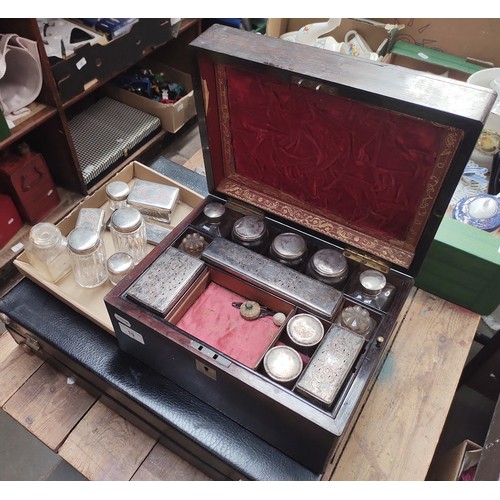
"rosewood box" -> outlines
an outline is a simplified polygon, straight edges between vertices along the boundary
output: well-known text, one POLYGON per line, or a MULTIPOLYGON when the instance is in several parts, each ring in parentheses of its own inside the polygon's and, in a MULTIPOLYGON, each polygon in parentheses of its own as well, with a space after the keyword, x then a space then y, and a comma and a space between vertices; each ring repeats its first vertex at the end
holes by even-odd
POLYGON ((139 359, 319 475, 332 469, 386 356, 394 334, 396 320, 496 96, 491 91, 441 77, 348 56, 215 25, 192 43, 195 94, 210 196, 164 239, 128 276, 107 294, 105 301, 120 348, 139 359), (287 333, 287 323, 298 314, 310 315, 321 322, 320 332, 300 331, 300 344, 287 333), (331 263, 345 259, 348 279, 329 283, 317 278, 331 274, 331 263), (317 251, 329 249, 340 258, 320 260, 319 274, 311 277, 307 264, 317 251), (233 224, 250 215, 260 219, 234 242, 233 224), (299 356, 272 356, 274 377, 269 376, 269 350, 280 345, 293 349, 299 356), (275 237, 292 233, 281 240, 279 255, 269 252, 275 237), (175 256, 179 251, 189 253, 189 266, 183 267, 175 256), (197 248, 184 246, 187 235, 197 234, 197 248), (162 308, 153 307, 160 296, 162 308), (162 261, 174 263, 167 266, 155 264, 162 261))

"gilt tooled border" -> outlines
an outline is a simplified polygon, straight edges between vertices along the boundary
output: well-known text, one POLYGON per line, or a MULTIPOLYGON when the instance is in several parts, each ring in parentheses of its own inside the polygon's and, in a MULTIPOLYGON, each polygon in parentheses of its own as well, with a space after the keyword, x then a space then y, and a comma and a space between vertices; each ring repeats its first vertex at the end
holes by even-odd
POLYGON ((411 226, 404 241, 386 238, 382 239, 366 235, 361 229, 349 225, 349 221, 344 221, 332 214, 327 217, 318 214, 304 206, 299 206, 296 199, 285 195, 254 181, 237 175, 235 169, 227 88, 226 70, 224 65, 216 64, 215 69, 220 121, 220 127, 222 147, 224 179, 218 187, 220 191, 228 195, 298 223, 306 227, 339 240, 391 262, 406 268, 410 266, 414 256, 416 246, 421 236, 458 145, 463 137, 463 131, 434 123, 435 126, 447 129, 440 153, 437 157, 422 200, 411 226), (279 194, 280 200, 275 196, 279 194))

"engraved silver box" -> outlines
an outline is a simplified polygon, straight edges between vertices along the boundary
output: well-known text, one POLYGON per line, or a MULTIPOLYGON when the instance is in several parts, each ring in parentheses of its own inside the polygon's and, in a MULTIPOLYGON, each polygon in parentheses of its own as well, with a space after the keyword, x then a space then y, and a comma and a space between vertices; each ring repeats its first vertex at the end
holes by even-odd
POLYGON ((338 325, 332 325, 296 384, 297 391, 327 407, 331 406, 356 360, 364 344, 364 338, 338 325))
POLYGON ((125 292, 127 297, 157 313, 164 316, 199 275, 204 266, 203 262, 171 246, 152 263, 152 264, 125 292))
POLYGON ((137 179, 132 187, 127 199, 128 204, 138 209, 146 217, 162 222, 170 223, 173 211, 178 203, 180 191, 178 187, 170 186, 140 179, 137 179))

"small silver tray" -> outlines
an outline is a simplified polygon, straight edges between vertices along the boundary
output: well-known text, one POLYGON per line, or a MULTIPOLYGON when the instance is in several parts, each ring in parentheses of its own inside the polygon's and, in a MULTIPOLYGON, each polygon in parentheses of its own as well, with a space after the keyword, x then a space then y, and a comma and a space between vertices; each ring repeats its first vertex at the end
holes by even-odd
POLYGON ((233 242, 222 238, 215 238, 201 254, 201 259, 222 269, 231 271, 242 277, 253 284, 301 305, 320 315, 329 319, 333 317, 340 304, 342 295, 339 291, 330 286, 318 281, 233 242))
POLYGON ((151 265, 125 292, 126 297, 161 315, 165 316, 168 311, 195 280, 205 266, 203 262, 173 247, 169 247, 166 251, 157 258, 151 265))
POLYGON ((174 210, 179 198, 180 190, 179 188, 158 183, 137 179, 132 187, 127 199, 127 203, 131 206, 137 209, 145 216, 154 220, 170 223, 173 210, 174 210))
POLYGON ((364 337, 354 333, 338 325, 334 324, 327 333, 296 384, 297 391, 327 407, 332 405, 340 389, 356 360, 364 344, 364 337))

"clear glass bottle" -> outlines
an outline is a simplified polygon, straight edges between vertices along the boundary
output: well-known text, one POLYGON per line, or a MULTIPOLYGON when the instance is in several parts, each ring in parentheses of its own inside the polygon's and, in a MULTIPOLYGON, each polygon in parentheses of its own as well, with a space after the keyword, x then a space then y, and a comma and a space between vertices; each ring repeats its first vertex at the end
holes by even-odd
POLYGON ((127 183, 122 181, 114 181, 109 183, 106 187, 106 193, 111 211, 115 211, 116 209, 123 208, 127 207, 127 198, 130 192, 130 189, 127 183))
POLYGON ((70 252, 71 262, 74 278, 77 284, 85 288, 94 288, 101 285, 107 280, 108 276, 106 265, 106 253, 103 241, 99 234, 87 228, 74 228, 68 236, 68 248, 70 252))
POLYGON ((115 210, 111 217, 111 232, 114 245, 116 251, 130 254, 134 260, 134 264, 138 264, 147 253, 147 238, 146 229, 142 214, 135 207, 126 207, 115 210))
POLYGON ((61 233, 58 227, 51 223, 45 222, 41 222, 32 227, 29 234, 29 240, 26 247, 26 251, 30 264, 43 275, 44 279, 50 282, 55 283, 68 274, 71 270, 70 256, 67 247, 67 240, 61 233))
POLYGON ((222 237, 221 226, 222 221, 226 210, 224 205, 222 203, 214 202, 206 205, 203 211, 205 218, 202 223, 201 228, 202 230, 206 231, 212 235, 218 237, 222 237))
POLYGON ((348 294, 367 305, 372 306, 381 310, 385 310, 388 306, 394 295, 395 291, 395 286, 387 282, 385 275, 377 270, 369 269, 360 273, 354 287, 354 291, 348 294))
POLYGON ((133 259, 128 253, 122 252, 116 252, 108 258, 107 263, 107 269, 110 282, 114 285, 118 284, 134 267, 133 259))

